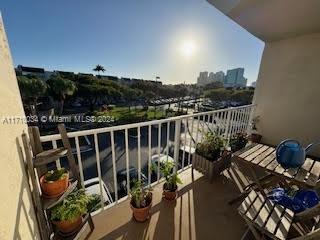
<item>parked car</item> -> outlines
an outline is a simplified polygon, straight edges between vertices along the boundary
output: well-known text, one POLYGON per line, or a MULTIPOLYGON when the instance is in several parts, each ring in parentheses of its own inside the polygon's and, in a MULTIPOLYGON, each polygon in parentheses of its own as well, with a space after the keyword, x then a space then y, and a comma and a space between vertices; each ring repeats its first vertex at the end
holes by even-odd
MULTIPOLYGON (((92 178, 85 181, 84 182, 85 192, 92 195, 93 194, 101 195, 100 188, 99 179, 97 176, 96 178, 92 178)), ((105 204, 106 205, 113 203, 113 200, 109 190, 105 183, 102 180, 102 193, 103 201, 105 204)))
MULTIPOLYGON (((127 195, 127 169, 123 169, 117 172, 118 191, 119 197, 123 197, 127 195)), ((134 182, 138 180, 138 171, 135 167, 131 166, 128 170, 129 171, 130 185, 130 189, 133 187, 134 183, 134 182)), ((148 180, 146 176, 141 172, 140 177, 143 184, 144 185, 148 184, 148 180)))

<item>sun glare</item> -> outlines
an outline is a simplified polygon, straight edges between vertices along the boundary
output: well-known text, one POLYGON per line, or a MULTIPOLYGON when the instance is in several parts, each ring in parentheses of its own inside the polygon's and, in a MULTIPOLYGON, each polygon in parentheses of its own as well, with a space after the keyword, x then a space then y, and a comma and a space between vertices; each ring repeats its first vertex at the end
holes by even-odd
POLYGON ((181 45, 181 49, 180 49, 183 56, 188 58, 192 56, 194 53, 195 49, 195 45, 193 41, 191 40, 188 40, 184 41, 181 45))

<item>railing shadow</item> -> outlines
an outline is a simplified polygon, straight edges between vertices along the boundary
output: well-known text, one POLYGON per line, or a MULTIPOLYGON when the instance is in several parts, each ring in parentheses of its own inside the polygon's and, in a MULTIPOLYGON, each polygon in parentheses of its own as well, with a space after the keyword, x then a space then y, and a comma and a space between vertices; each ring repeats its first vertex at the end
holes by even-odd
MULTIPOLYGON (((187 174, 187 180, 185 186, 178 191, 178 198, 174 201, 169 201, 162 199, 158 195, 155 199, 155 204, 152 208, 151 212, 152 214, 151 219, 144 223, 137 223, 132 219, 114 230, 103 237, 102 240, 113 239, 127 239, 138 240, 143 239, 166 240, 176 239, 180 240, 195 239, 240 239, 245 229, 245 225, 238 214, 235 206, 230 206, 227 202, 237 195, 239 191, 233 180, 228 177, 222 175, 211 184, 207 179, 196 174, 196 179, 191 182, 191 174, 187 174), (232 231, 228 228, 232 225, 232 231)), ((161 190, 159 188, 156 194, 160 194, 161 190)), ((130 213, 129 209, 127 214, 130 213)))

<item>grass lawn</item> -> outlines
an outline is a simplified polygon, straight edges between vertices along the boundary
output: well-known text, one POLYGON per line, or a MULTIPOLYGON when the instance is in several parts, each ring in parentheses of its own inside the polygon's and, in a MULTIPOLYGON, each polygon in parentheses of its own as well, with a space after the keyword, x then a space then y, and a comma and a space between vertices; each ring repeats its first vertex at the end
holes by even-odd
MULTIPOLYGON (((128 123, 144 121, 158 119, 165 118, 166 114, 164 110, 157 108, 155 113, 154 108, 149 108, 148 110, 139 108, 136 109, 132 106, 130 112, 128 107, 114 107, 113 109, 108 111, 98 112, 97 111, 96 116, 106 116, 113 117, 117 123, 128 123)), ((171 117, 172 116, 176 114, 174 112, 170 112, 167 117, 171 117)))

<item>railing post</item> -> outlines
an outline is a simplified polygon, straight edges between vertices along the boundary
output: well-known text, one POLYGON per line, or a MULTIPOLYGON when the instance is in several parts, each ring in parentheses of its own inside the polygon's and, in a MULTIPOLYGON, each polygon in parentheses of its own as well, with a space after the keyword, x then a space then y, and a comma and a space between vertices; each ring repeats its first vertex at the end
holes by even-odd
POLYGON ((250 109, 249 118, 248 120, 247 127, 246 131, 247 135, 250 135, 252 131, 251 130, 252 126, 251 125, 253 124, 251 124, 254 114, 255 106, 251 106, 250 109))
POLYGON ((179 156, 180 145, 181 131, 181 119, 177 119, 179 120, 175 120, 175 134, 174 151, 174 164, 175 162, 174 172, 177 172, 177 168, 179 156))
POLYGON ((227 113, 227 118, 226 122, 227 120, 226 125, 226 129, 225 131, 227 140, 227 144, 229 144, 229 136, 230 124, 231 120, 232 108, 230 108, 227 113))

